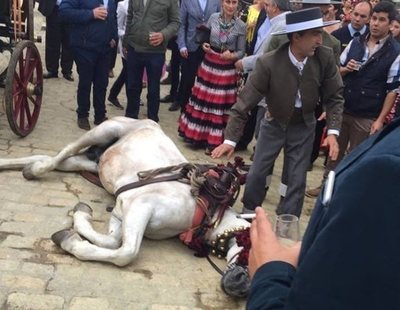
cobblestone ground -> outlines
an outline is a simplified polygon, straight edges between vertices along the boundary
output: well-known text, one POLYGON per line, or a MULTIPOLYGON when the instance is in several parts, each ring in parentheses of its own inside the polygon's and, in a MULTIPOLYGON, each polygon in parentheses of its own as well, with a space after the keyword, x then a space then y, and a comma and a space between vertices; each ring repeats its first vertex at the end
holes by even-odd
MULTIPOLYGON (((26 181, 18 171, 0 172, 0 308, 5 309, 201 309, 244 309, 245 300, 235 300, 224 295, 219 286, 220 277, 204 259, 197 258, 176 239, 161 241, 144 240, 138 258, 127 267, 121 268, 108 264, 80 261, 66 254, 55 246, 49 238, 56 231, 71 225, 71 211, 74 205, 80 201, 90 204, 94 211, 94 226, 100 230, 105 231, 108 215, 104 207, 114 204, 114 199, 103 190, 89 183, 78 175, 53 172, 38 181, 26 181)), ((11 132, 5 114, 0 113, 0 157, 18 157, 36 154, 55 155, 65 144, 78 138, 83 132, 76 125, 76 81, 72 83, 60 78, 45 81, 43 103, 39 120, 35 129, 28 137, 20 139, 11 132)), ((160 124, 190 161, 204 163, 213 162, 202 151, 189 149, 176 135, 178 112, 169 112, 167 104, 161 104, 160 115, 160 124)), ((279 157, 271 189, 262 206, 272 215, 279 198, 277 191, 282 162, 279 157)), ((309 186, 317 185, 322 171, 322 166, 319 160, 308 178, 309 186)), ((308 221, 313 201, 306 198, 302 220, 302 231, 308 221)), ((36 33, 44 37, 44 32, 40 30, 44 18, 36 15, 36 33)), ((123 111, 108 106, 108 116, 123 115, 123 111)), ((250 151, 237 153, 249 163, 250 151)), ((38 44, 44 62, 44 43, 38 44)), ((162 96, 168 92, 168 86, 162 86, 162 96)), ((125 94, 121 93, 120 100, 126 106, 125 94)), ((141 112, 142 119, 146 116, 144 106, 141 112)), ((220 268, 224 268, 225 262, 219 261, 220 268)), ((241 209, 239 201, 234 208, 241 209)), ((142 97, 145 103, 146 89, 142 97)), ((121 67, 118 61, 116 72, 121 67)))

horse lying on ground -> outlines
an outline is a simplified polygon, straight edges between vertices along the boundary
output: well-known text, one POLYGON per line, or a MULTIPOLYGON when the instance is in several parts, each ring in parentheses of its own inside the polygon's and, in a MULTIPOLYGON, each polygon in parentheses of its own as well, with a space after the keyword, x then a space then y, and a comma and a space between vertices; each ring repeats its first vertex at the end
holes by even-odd
MULTIPOLYGON (((44 174, 55 169, 62 171, 87 171, 98 174, 102 185, 111 194, 116 196, 116 203, 112 211, 107 234, 100 234, 93 229, 91 223, 92 211, 88 205, 81 203, 74 207, 73 228, 55 233, 51 239, 64 250, 81 260, 87 260, 107 262, 120 266, 130 264, 138 254, 143 236, 152 239, 163 239, 173 237, 191 229, 194 215, 196 211, 196 199, 192 194, 190 185, 174 180, 155 183, 147 183, 142 186, 120 190, 130 184, 138 184, 138 172, 147 171, 172 166, 181 166, 189 163, 171 140, 166 136, 158 124, 150 120, 138 120, 122 117, 117 117, 103 123, 86 133, 76 141, 68 145, 54 157, 39 155, 16 159, 0 159, 0 169, 23 169, 23 176, 28 179, 38 178, 44 174), (105 149, 97 162, 88 158, 87 151, 94 146, 105 149)), ((214 244, 219 237, 240 227, 245 228, 250 225, 247 221, 237 218, 235 212, 227 207, 217 227, 213 226, 205 232, 206 243, 214 244)), ((245 295, 249 287, 249 280, 246 269, 242 268, 226 276, 222 282, 224 291, 230 295, 237 296, 245 295)), ((227 258, 230 263, 228 270, 232 271, 236 259, 242 248, 236 244, 235 238, 231 238, 229 243, 225 243, 227 258)), ((165 171, 160 175, 167 178, 172 174, 165 171)), ((218 210, 213 218, 215 222, 218 210)))

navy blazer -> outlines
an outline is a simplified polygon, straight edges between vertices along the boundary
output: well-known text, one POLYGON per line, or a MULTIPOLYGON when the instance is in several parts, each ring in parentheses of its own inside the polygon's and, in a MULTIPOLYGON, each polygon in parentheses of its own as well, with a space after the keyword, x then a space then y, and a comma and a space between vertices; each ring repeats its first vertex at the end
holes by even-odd
POLYGON ((400 309, 400 222, 400 119, 398 118, 377 134, 372 136, 357 147, 345 158, 337 168, 333 194, 330 204, 326 206, 318 199, 304 237, 297 272, 291 265, 281 262, 266 263, 257 271, 253 281, 247 305, 247 309, 302 309, 309 310, 400 309))
POLYGON ((103 0, 63 0, 59 9, 60 15, 63 21, 69 25, 69 43, 72 48, 76 47, 85 49, 98 51, 98 49, 105 48, 109 48, 111 40, 113 39, 117 41, 118 37, 116 15, 116 6, 114 0, 108 0, 108 12, 107 19, 103 21, 94 18, 93 13, 93 9, 103 4, 103 0))

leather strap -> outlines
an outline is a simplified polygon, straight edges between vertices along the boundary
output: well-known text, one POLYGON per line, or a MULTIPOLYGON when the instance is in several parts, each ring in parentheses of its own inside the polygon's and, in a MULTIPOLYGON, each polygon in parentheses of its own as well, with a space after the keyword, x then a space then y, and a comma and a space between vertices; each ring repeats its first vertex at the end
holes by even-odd
POLYGON ((154 183, 169 181, 177 181, 184 178, 184 176, 180 173, 176 173, 171 175, 154 178, 144 179, 146 180, 141 180, 127 184, 119 188, 114 194, 116 197, 122 193, 128 190, 140 187, 146 185, 154 183))

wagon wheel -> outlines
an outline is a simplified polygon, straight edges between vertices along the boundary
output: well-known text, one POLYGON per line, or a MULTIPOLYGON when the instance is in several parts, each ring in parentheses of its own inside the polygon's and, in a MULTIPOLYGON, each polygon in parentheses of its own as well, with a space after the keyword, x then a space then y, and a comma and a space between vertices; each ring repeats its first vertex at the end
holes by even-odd
POLYGON ((8 68, 5 85, 5 103, 7 116, 10 127, 15 134, 23 137, 28 135, 34 128, 38 119, 39 114, 42 101, 43 85, 43 76, 42 65, 39 52, 34 44, 30 41, 21 41, 13 51, 8 68))

